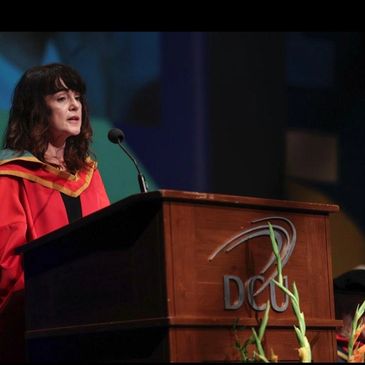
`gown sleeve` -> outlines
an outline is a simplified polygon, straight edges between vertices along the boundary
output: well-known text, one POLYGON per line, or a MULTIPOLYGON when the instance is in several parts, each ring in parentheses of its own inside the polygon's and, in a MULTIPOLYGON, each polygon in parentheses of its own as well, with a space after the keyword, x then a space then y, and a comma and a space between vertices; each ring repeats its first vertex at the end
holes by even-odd
POLYGON ((95 171, 95 175, 94 179, 96 180, 96 185, 98 189, 98 196, 100 207, 101 208, 103 208, 110 205, 110 201, 106 191, 105 186, 102 180, 99 170, 98 169, 95 171))
POLYGON ((14 250, 26 242, 27 234, 26 214, 21 200, 24 199, 24 189, 19 178, 8 176, 0 176, 0 312, 1 312, 12 293, 23 288, 24 286, 23 268, 22 267, 21 256, 15 254, 14 250))

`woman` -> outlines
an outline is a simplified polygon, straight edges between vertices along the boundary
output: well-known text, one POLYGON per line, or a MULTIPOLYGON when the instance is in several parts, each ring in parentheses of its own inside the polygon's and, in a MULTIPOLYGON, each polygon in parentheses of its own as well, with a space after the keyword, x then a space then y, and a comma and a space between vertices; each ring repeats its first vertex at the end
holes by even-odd
POLYGON ((15 248, 63 226, 110 204, 100 175, 95 162, 91 157, 89 148, 92 134, 85 95, 86 87, 79 74, 69 66, 58 64, 50 64, 32 68, 25 72, 15 89, 3 149, 0 154, 0 361, 22 359, 23 353, 14 349, 14 344, 23 345, 22 291, 24 287, 24 280, 21 258, 14 253, 15 248), (11 347, 6 345, 7 340, 12 343, 11 347))

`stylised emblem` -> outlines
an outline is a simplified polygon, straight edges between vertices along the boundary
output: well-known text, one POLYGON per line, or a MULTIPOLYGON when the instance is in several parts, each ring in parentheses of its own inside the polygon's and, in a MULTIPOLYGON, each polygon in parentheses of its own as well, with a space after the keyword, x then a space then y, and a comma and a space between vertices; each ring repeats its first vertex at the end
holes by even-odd
MULTIPOLYGON (((250 222, 256 224, 256 226, 242 231, 229 239, 217 248, 208 258, 209 262, 213 260, 221 253, 228 253, 248 241, 261 236, 266 236, 270 237, 270 233, 267 222, 270 222, 273 228, 279 251, 282 262, 282 268, 286 265, 294 249, 296 242, 296 230, 294 225, 289 219, 278 216, 271 216, 259 219, 250 222), (265 221, 267 224, 258 224, 265 221), (286 226, 290 227, 288 232, 286 226), (282 225, 283 221, 287 224, 282 225)), ((270 295, 274 309, 281 311, 286 309, 288 302, 282 307, 277 306, 274 296, 274 289, 271 280, 278 275, 275 263, 275 257, 272 252, 270 257, 260 270, 258 274, 248 279, 245 284, 248 290, 248 300, 255 310, 264 310, 265 306, 258 306, 255 301, 255 297, 261 293, 264 289, 270 285, 270 295), (254 283, 258 281, 262 283, 254 292, 254 283)), ((229 280, 235 280, 241 295, 238 302, 243 302, 243 283, 239 283, 239 278, 231 275, 225 275, 225 289, 227 289, 229 280)), ((227 309, 235 309, 239 307, 237 303, 230 308, 228 304, 229 298, 227 293, 225 293, 225 301, 227 309)), ((269 238, 268 244, 272 244, 269 238)), ((286 283, 287 285, 287 278, 285 278, 286 283)))

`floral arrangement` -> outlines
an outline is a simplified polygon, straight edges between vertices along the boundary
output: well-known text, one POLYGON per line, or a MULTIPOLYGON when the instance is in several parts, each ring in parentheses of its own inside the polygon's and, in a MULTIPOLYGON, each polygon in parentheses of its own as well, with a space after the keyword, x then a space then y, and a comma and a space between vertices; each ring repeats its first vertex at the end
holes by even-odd
MULTIPOLYGON (((272 279, 275 284, 290 298, 293 311, 298 321, 298 326, 294 325, 295 334, 299 345, 298 354, 300 362, 312 362, 312 354, 310 344, 306 336, 306 326, 304 313, 301 311, 300 306, 299 294, 295 282, 293 282, 293 288, 290 290, 284 286, 283 280, 281 259, 272 225, 268 222, 273 252, 276 258, 277 272, 277 280, 272 279)), ((241 343, 238 334, 238 320, 234 323, 233 330, 235 338, 235 348, 239 351, 241 362, 278 362, 279 360, 272 348, 269 357, 265 353, 262 342, 269 318, 270 302, 267 300, 267 306, 259 326, 258 333, 256 332, 255 328, 251 328, 252 334, 247 340, 241 343), (255 348, 251 356, 248 348, 253 345, 255 348)), ((360 346, 357 340, 362 331, 365 330, 365 325, 362 318, 365 312, 365 300, 362 305, 358 305, 352 322, 351 329, 348 340, 348 346, 347 355, 342 359, 348 362, 365 362, 365 345, 360 346)))
MULTIPOLYGON (((300 346, 298 351, 301 362, 311 362, 311 350, 309 342, 305 334, 306 330, 305 318, 303 313, 300 308, 299 294, 294 281, 292 291, 286 288, 283 283, 282 266, 281 258, 279 252, 272 225, 268 222, 270 233, 270 237, 274 254, 275 255, 278 275, 278 280, 273 280, 277 286, 289 296, 293 310, 299 322, 299 327, 294 325, 296 336, 300 346)), ((257 361, 262 362, 278 362, 278 356, 274 354, 272 348, 269 359, 265 353, 261 342, 265 332, 268 321, 270 306, 270 302, 267 300, 267 306, 259 327, 259 333, 257 334, 254 328, 251 329, 253 333, 248 340, 241 344, 238 337, 237 330, 237 322, 234 326, 235 342, 235 346, 240 353, 241 361, 244 362, 253 362, 257 361), (248 352, 248 346, 254 344, 256 348, 253 353, 253 357, 249 357, 248 352)))
POLYGON ((361 333, 365 329, 365 325, 362 318, 364 314, 365 310, 365 300, 361 306, 357 306, 351 326, 351 331, 349 337, 347 355, 344 356, 344 360, 348 362, 365 362, 365 345, 360 346, 357 340, 361 333))

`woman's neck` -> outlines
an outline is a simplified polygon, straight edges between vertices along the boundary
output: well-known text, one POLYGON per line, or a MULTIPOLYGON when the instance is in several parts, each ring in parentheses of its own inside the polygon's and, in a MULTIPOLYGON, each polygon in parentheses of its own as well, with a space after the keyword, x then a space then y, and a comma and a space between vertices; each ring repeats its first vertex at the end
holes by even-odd
POLYGON ((66 168, 64 160, 64 156, 65 144, 61 146, 56 146, 51 143, 49 143, 46 151, 44 157, 47 162, 60 166, 61 170, 66 168))

